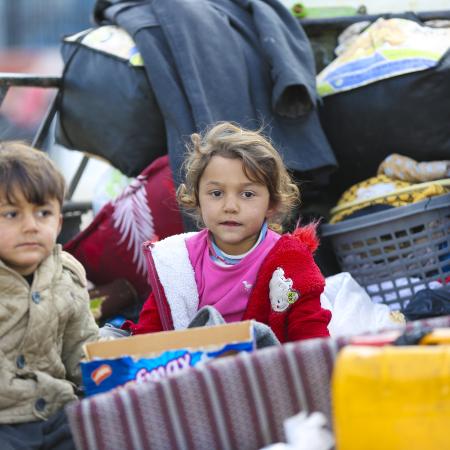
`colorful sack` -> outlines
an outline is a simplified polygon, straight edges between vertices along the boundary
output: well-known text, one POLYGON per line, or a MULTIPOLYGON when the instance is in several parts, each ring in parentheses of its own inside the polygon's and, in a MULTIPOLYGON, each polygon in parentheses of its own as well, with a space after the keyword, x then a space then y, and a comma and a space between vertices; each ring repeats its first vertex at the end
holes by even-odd
POLYGON ((338 160, 339 169, 332 177, 329 192, 338 195, 354 184, 373 176, 381 162, 391 153, 399 153, 420 162, 448 160, 450 152, 450 141, 448 129, 448 118, 450 114, 450 104, 447 100, 450 95, 450 30, 433 28, 402 19, 379 20, 363 33, 351 46, 346 53, 342 54, 317 77, 318 88, 323 97, 323 105, 321 109, 321 123, 338 160))
POLYGON ((378 212, 374 209, 368 209, 378 205, 384 205, 388 207, 397 207, 404 206, 424 200, 424 199, 446 194, 450 189, 450 179, 437 180, 424 183, 413 183, 392 178, 382 174, 360 182, 352 186, 343 193, 338 202, 335 208, 330 211, 331 214, 330 223, 336 223, 343 220, 356 217, 355 212, 365 213, 378 212))

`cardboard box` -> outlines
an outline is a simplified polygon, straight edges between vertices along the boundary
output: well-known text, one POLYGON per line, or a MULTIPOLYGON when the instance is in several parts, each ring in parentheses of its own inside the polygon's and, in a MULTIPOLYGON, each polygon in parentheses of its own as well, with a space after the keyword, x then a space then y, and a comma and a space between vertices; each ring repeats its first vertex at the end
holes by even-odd
POLYGON ((106 341, 101 341, 85 344, 86 361, 81 362, 83 382, 87 395, 97 394, 131 382, 157 381, 164 377, 176 375, 189 368, 206 362, 214 358, 228 355, 243 351, 251 352, 255 349, 252 321, 244 321, 229 324, 213 326, 146 334, 106 341))

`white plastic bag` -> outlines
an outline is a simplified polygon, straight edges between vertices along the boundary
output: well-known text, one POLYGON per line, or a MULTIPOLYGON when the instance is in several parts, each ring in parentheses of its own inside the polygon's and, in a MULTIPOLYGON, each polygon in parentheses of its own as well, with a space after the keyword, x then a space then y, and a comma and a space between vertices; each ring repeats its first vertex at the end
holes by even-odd
POLYGON ((321 303, 323 308, 329 309, 332 313, 332 318, 328 327, 331 337, 346 336, 378 331, 384 329, 400 328, 404 327, 404 321, 398 319, 399 314, 393 314, 387 305, 373 303, 366 291, 354 280, 349 272, 343 272, 326 278, 325 289, 321 296, 321 303))
POLYGON ((323 413, 319 412, 314 412, 309 415, 304 411, 294 416, 287 418, 283 423, 287 443, 278 443, 265 447, 260 450, 330 450, 334 448, 335 439, 332 433, 329 429, 327 419, 323 413))

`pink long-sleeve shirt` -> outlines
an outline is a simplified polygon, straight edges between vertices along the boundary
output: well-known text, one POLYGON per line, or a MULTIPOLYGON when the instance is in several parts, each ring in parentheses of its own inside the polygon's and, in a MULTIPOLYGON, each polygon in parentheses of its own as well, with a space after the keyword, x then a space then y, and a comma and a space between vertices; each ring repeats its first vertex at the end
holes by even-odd
POLYGON ((190 261, 193 267, 199 296, 199 309, 207 305, 214 306, 222 315, 227 322, 233 322, 241 320, 247 306, 250 294, 260 267, 269 252, 281 236, 269 229, 263 241, 238 263, 234 265, 224 266, 219 265, 210 258, 208 244, 208 230, 203 231, 187 239, 186 244, 190 261))

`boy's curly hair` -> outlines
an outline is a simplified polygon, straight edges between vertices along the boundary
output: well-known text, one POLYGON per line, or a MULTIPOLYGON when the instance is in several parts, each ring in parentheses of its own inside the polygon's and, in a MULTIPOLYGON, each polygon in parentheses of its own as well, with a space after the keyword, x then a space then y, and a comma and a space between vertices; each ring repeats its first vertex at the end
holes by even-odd
POLYGON ((22 193, 26 200, 31 203, 38 205, 43 205, 50 199, 56 198, 62 208, 65 191, 65 180, 63 176, 51 159, 43 152, 32 147, 23 142, 17 141, 5 141, 0 143, 0 194, 11 203, 15 203, 16 199, 15 196, 18 192, 22 193))
POLYGON ((201 216, 199 208, 199 184, 201 176, 212 157, 217 156, 233 159, 241 159, 245 175, 252 181, 265 185, 268 189, 270 197, 270 205, 274 212, 270 219, 269 227, 277 231, 281 231, 283 222, 299 202, 300 198, 299 190, 289 174, 280 155, 275 149, 267 138, 263 136, 261 130, 253 131, 241 128, 229 122, 220 122, 213 126, 202 135, 195 133, 191 135, 191 142, 183 166, 185 173, 185 183, 181 184, 177 191, 177 198, 180 205, 184 208, 201 224, 201 216))

